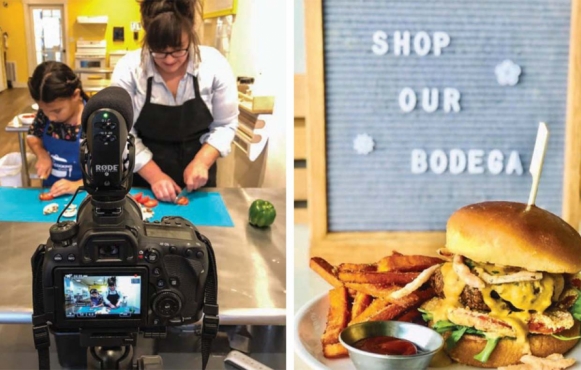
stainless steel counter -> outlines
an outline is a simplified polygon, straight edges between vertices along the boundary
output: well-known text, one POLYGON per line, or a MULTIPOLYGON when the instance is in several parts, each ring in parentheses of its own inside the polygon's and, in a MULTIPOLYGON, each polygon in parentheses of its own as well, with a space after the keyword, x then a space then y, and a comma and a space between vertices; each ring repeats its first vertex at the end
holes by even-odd
MULTIPOLYGON (((286 311, 286 202, 285 189, 237 189, 207 189, 221 194, 234 223, 234 227, 199 227, 200 231, 210 239, 214 247, 217 260, 219 287, 220 325, 285 325, 286 311), (248 209, 253 200, 260 198, 272 202, 277 212, 276 220, 270 228, 258 229, 248 225, 248 209)), ((2 284, 0 291, 0 323, 31 323, 32 298, 30 258, 38 245, 46 242, 50 223, 12 223, 0 223, 0 237, 2 254, 0 260, 0 280, 2 284)))

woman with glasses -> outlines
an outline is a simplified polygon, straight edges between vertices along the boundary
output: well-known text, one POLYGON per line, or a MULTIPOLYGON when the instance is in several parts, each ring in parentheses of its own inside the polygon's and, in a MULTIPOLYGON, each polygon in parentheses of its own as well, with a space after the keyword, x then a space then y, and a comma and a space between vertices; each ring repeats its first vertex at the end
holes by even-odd
POLYGON ((194 27, 194 18, 200 18, 198 0, 141 0, 140 9, 145 35, 142 49, 127 54, 116 65, 112 78, 113 85, 123 87, 132 96, 135 120, 132 132, 136 137, 136 150, 134 186, 150 186, 158 200, 173 202, 183 187, 191 191, 204 186, 216 187, 216 159, 228 155, 238 122, 238 98, 236 80, 226 59, 214 48, 200 46, 194 27))

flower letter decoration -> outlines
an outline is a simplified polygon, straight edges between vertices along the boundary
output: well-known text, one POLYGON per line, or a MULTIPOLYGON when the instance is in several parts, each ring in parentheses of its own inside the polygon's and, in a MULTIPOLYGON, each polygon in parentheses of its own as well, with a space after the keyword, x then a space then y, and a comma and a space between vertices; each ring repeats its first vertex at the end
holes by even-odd
POLYGON ((498 84, 502 86, 515 86, 519 81, 519 77, 521 73, 521 67, 510 60, 505 60, 496 66, 495 71, 496 76, 498 84))
POLYGON ((372 137, 367 134, 358 134, 355 138, 353 142, 353 147, 356 152, 361 155, 366 155, 373 151, 374 147, 374 142, 372 137))

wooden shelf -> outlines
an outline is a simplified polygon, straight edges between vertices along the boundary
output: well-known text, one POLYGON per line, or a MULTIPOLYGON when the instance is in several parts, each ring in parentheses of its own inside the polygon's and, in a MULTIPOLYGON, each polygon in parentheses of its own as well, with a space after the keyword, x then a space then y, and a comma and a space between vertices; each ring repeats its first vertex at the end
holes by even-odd
POLYGON ((250 96, 239 91, 239 105, 240 109, 252 114, 272 114, 274 106, 274 96, 250 96))
POLYGON ((78 16, 76 21, 80 24, 99 24, 106 25, 108 22, 108 16, 78 16))

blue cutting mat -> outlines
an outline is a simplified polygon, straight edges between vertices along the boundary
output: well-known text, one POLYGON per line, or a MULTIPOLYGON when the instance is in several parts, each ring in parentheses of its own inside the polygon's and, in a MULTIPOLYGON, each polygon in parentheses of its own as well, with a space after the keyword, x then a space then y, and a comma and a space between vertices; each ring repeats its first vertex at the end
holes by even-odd
MULTIPOLYGON (((43 189, 16 188, 0 187, 0 221, 11 222, 45 222, 54 223, 62 210, 71 199, 73 195, 66 195, 50 201, 40 201, 39 196, 43 189), (43 208, 50 203, 59 203, 59 212, 55 214, 43 215, 43 208)), ((149 221, 159 220, 164 216, 182 216, 197 226, 234 227, 233 222, 220 194, 215 192, 193 192, 188 195, 189 205, 183 206, 160 202, 153 210, 155 215, 149 221)), ((134 194, 141 192, 146 196, 153 197, 153 193, 149 190, 135 188, 129 193, 134 194)), ((73 203, 78 206, 86 196, 87 192, 80 192, 73 203)), ((68 220, 63 216, 60 220, 68 220)))

